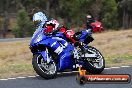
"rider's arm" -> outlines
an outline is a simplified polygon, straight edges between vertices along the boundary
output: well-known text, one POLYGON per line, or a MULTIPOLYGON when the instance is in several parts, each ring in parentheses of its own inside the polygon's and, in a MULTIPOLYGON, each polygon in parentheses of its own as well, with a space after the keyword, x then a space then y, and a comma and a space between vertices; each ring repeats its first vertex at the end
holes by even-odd
POLYGON ((73 38, 65 33, 66 37, 67 38, 73 42, 75 45, 76 42, 73 38))

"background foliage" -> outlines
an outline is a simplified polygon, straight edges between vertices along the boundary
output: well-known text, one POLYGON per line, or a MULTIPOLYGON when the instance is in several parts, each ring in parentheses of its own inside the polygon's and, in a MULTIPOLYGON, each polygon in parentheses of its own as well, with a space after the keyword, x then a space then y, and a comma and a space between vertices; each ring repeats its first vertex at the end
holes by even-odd
POLYGON ((46 14, 49 19, 52 18, 54 18, 58 20, 63 24, 68 27, 80 27, 84 24, 85 24, 87 14, 91 14, 96 19, 102 22, 105 29, 105 30, 110 29, 117 29, 122 28, 127 29, 132 27, 132 0, 0 0, 0 20, 2 24, 0 26, 0 35, 2 34, 5 38, 8 31, 9 30, 13 31, 13 35, 14 33, 15 37, 22 37, 31 36, 33 32, 33 28, 34 29, 31 21, 32 19, 32 17, 35 12, 42 11, 46 14), (13 18, 13 16, 16 20, 16 27, 13 23, 13 28, 11 27, 10 29, 9 25, 12 23, 9 20, 13 18), (13 15, 10 14, 14 13, 13 14, 13 15))
POLYGON ((16 37, 26 37, 32 35, 33 31, 34 31, 33 28, 33 24, 30 20, 28 16, 28 14, 25 9, 22 9, 18 11, 17 16, 17 24, 18 25, 14 26, 13 33, 15 36, 16 37))

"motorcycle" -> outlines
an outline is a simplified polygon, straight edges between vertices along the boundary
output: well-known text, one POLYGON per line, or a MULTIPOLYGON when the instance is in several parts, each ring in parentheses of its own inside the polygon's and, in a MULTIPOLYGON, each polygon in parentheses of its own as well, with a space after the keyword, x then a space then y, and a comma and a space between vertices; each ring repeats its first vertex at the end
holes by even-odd
POLYGON ((80 47, 76 47, 70 42, 69 42, 63 34, 62 32, 58 32, 50 34, 46 34, 43 32, 47 29, 45 28, 38 27, 34 33, 29 46, 30 46, 30 49, 33 54, 32 63, 34 69, 38 75, 46 79, 51 79, 56 77, 57 76, 57 72, 64 72, 68 70, 73 71, 77 71, 77 69, 80 65, 81 66, 88 72, 93 74, 97 74, 101 73, 104 69, 105 65, 105 61, 104 58, 100 52, 100 51, 95 48, 91 46, 88 46, 88 44, 94 40, 92 36, 91 35, 91 31, 88 30, 90 29, 81 30, 81 31, 74 34, 74 39, 80 42, 81 42, 81 47, 82 45, 83 49, 78 48, 80 47))
POLYGON ((94 21, 96 22, 91 23, 92 28, 93 26, 93 30, 94 34, 96 32, 101 32, 103 29, 102 23, 98 21, 94 21))

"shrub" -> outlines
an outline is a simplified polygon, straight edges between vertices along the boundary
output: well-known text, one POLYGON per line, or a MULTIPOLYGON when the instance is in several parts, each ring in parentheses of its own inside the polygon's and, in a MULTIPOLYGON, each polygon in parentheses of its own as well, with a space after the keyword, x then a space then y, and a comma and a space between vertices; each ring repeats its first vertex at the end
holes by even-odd
POLYGON ((32 35, 34 30, 33 29, 33 23, 31 22, 29 17, 28 14, 25 9, 22 9, 18 11, 17 16, 17 24, 13 29, 13 33, 15 36, 16 37, 27 37, 32 35))

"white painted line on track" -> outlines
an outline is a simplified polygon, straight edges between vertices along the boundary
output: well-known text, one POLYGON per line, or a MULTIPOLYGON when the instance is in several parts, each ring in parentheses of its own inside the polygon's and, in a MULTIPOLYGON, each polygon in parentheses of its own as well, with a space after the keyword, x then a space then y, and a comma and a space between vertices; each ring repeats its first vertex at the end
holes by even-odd
POLYGON ((120 66, 123 67, 131 67, 129 66, 120 66))
POLYGON ((26 77, 33 78, 37 76, 35 76, 28 76, 26 77))
POLYGON ((20 79, 26 78, 28 77, 16 77, 20 79))
MULTIPOLYGON (((40 76, 38 75, 36 75, 34 76, 21 77, 11 78, 4 79, 0 79, 0 81, 5 81, 10 80, 19 79, 30 78, 34 78, 40 76)), ((104 68, 105 69, 110 69, 123 68, 132 67, 130 66, 119 66, 121 67, 116 67, 104 68)), ((56 74, 67 73, 71 73, 75 72, 75 73, 79 71, 73 71, 69 72, 61 72, 56 74)))
POLYGON ((7 78, 10 79, 18 79, 16 78, 7 78))
POLYGON ((112 69, 110 68, 103 68, 106 69, 112 69))
POLYGON ((121 68, 119 67, 110 67, 113 68, 121 68))
POLYGON ((0 79, 1 80, 6 81, 4 80, 9 80, 7 79, 0 79))

